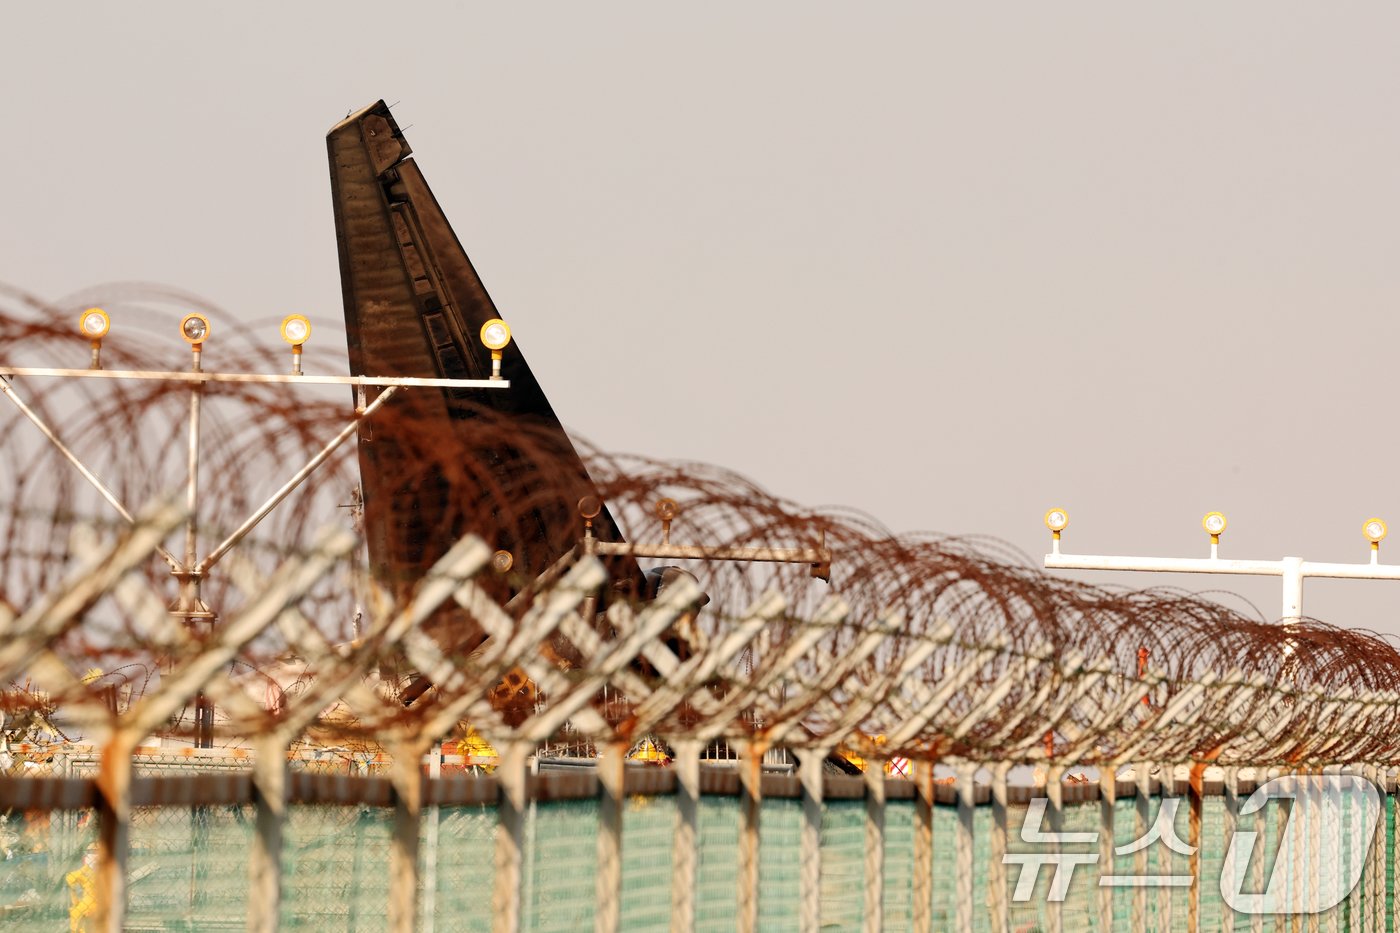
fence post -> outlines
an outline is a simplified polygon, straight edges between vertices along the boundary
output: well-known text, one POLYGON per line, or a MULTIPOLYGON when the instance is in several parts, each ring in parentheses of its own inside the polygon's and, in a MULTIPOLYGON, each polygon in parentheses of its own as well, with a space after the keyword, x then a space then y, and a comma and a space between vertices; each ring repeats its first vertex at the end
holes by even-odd
POLYGON ((760 742, 745 742, 738 763, 740 782, 740 828, 738 857, 737 926, 739 933, 758 933, 759 860, 762 762, 766 749, 760 742))
POLYGON ((961 763, 956 767, 957 811, 958 820, 955 839, 955 930, 959 933, 972 933, 973 923, 974 823, 975 805, 975 774, 977 766, 971 763, 961 763))
MULTIPOLYGON (((1134 831, 1134 839, 1142 839, 1148 832, 1151 801, 1151 762, 1139 761, 1134 767, 1136 785, 1134 831)), ((1140 886, 1134 887, 1131 924, 1134 933, 1147 933, 1147 888, 1140 886)), ((1133 874, 1142 878, 1147 875, 1147 852, 1145 846, 1134 853, 1133 874)))
MULTIPOLYGON (((434 802, 426 807, 424 833, 423 900, 420 912, 421 933, 435 933, 437 905, 438 869, 440 827, 440 806, 434 802)), ((430 750, 428 778, 435 790, 442 776, 443 744, 439 741, 433 744, 430 750)))
MULTIPOLYGON (((1046 791, 1048 804, 1049 830, 1057 838, 1048 845, 1051 855, 1060 855, 1060 844, 1057 837, 1063 832, 1064 824, 1063 793, 1063 775, 1064 769, 1062 765, 1051 762, 1047 765, 1046 782, 1046 791)), ((1047 926, 1050 933, 1062 933, 1062 902, 1050 899, 1047 903, 1047 926)))
POLYGON ((885 761, 881 759, 871 759, 866 762, 864 777, 866 787, 865 882, 863 927, 867 933, 879 933, 884 928, 883 911, 884 883, 884 854, 886 803, 885 782, 885 761))
MULTIPOLYGON (((1238 778, 1240 769, 1236 766, 1229 766, 1224 769, 1223 801, 1224 811, 1222 845, 1226 846, 1222 869, 1222 883, 1228 883, 1232 889, 1237 889, 1236 879, 1238 870, 1235 864, 1234 838, 1238 830, 1239 793, 1238 778)), ((1235 922, 1234 911, 1227 903, 1222 903, 1222 933, 1233 933, 1235 922)), ((1262 849, 1263 841, 1256 838, 1255 846, 1262 849)))
POLYGON ((287 805, 287 748, 278 734, 261 738, 255 745, 252 778, 253 796, 256 815, 256 830, 250 854, 249 865, 248 929, 252 933, 271 933, 279 928, 281 908, 281 852, 287 805))
POLYGON ((933 933, 932 913, 934 861, 933 857, 934 839, 933 813, 934 805, 933 760, 921 759, 914 762, 915 789, 916 793, 913 868, 913 933, 933 933))
POLYGON ((388 910, 388 927, 396 933, 413 933, 417 924, 418 890, 418 865, 423 789, 422 761, 423 749, 419 744, 399 745, 392 746, 391 779, 394 791, 394 830, 390 853, 390 892, 388 910))
POLYGON ((674 769, 677 781, 677 826, 673 841, 671 933, 689 933, 695 928, 695 891, 698 881, 697 835, 700 788, 699 757, 702 747, 698 741, 686 740, 671 743, 676 754, 674 769))
POLYGON ((622 742, 610 742, 596 766, 599 783, 599 829, 597 845, 597 868, 595 894, 595 933, 616 933, 620 926, 620 908, 622 877, 622 842, 625 771, 627 744, 622 742))
POLYGON ((100 768, 96 783, 97 797, 96 816, 98 824, 98 856, 95 888, 97 929, 113 933, 120 933, 125 925, 131 808, 132 753, 137 740, 123 729, 112 734, 101 752, 100 768))
POLYGON ((830 751, 824 748, 796 750, 801 791, 802 821, 799 848, 799 902, 798 925, 800 933, 818 933, 821 926, 821 836, 824 783, 823 764, 830 751))
MULTIPOLYGON (((1296 882, 1293 864, 1280 864, 1283 860, 1276 857, 1273 872, 1284 871, 1282 890, 1284 903, 1292 903, 1293 886, 1296 882)), ((1290 812, 1279 803, 1276 815, 1277 833, 1280 843, 1285 837, 1290 820, 1290 812)), ((1273 920, 1274 933, 1283 933, 1290 925, 1289 918, 1282 914, 1275 914, 1273 920)), ((1274 776, 1281 777, 1286 773, 1286 769, 1274 769, 1274 776)))
MULTIPOLYGON (((1159 766, 1160 770, 1159 797, 1159 819, 1168 799, 1176 797, 1176 767, 1174 763, 1162 762, 1159 766)), ((1173 887, 1164 885, 1157 888, 1157 902, 1158 916, 1156 928, 1163 930, 1172 929, 1173 905, 1173 887)), ((1162 875, 1171 876, 1173 869, 1173 854, 1171 848, 1165 845, 1158 845, 1158 861, 1162 875)))
POLYGON ((496 836, 495 869, 492 904, 492 933, 519 933, 521 926, 521 872, 528 776, 526 762, 531 747, 519 740, 508 742, 499 755, 496 773, 498 784, 498 828, 496 836))
POLYGON ((1010 762, 998 762, 991 766, 991 798, 993 809, 993 822, 991 836, 991 862, 989 868, 989 890, 992 933, 1010 933, 1010 911, 1007 884, 1006 866, 1003 860, 1008 851, 1008 825, 1009 819, 1007 777, 1011 766, 1010 762))
POLYGON ((1191 883, 1188 889, 1187 920, 1187 933, 1199 933, 1201 926, 1201 896, 1203 843, 1202 832, 1205 761, 1192 762, 1188 775, 1188 794, 1189 816, 1188 843, 1192 850, 1188 858, 1191 883))
MULTIPOLYGON (((1100 823, 1099 832, 1099 875, 1114 874, 1116 798, 1116 768, 1112 763, 1100 764, 1099 775, 1100 798, 1099 803, 1100 823)), ((1100 885, 1098 889, 1098 915, 1099 927, 1102 933, 1113 933, 1113 887, 1108 885, 1100 885)))

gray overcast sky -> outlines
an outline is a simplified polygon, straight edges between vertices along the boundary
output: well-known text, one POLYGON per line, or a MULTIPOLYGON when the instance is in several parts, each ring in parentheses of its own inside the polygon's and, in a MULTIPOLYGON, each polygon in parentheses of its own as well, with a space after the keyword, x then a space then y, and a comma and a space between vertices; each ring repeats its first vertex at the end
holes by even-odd
MULTIPOLYGON (((1229 514, 1225 556, 1366 560, 1361 521, 1373 513, 1400 523, 1393 419, 1400 200, 1399 7, 1392 3, 718 4, 181 4, 12 4, 0 28, 0 81, 6 100, 0 279, 54 300, 105 281, 156 281, 198 293, 245 320, 306 311, 320 326, 307 360, 344 357, 338 274, 323 135, 338 118, 382 96, 392 104, 430 182, 566 424, 608 448, 724 463, 801 502, 858 506, 897 529, 994 534, 1038 556, 1048 542, 1040 517, 1051 504, 1071 509, 1067 551, 1204 554, 1200 515, 1213 508, 1229 514)), ((1309 583, 1307 611, 1333 622, 1400 633, 1400 583, 1309 583)), ((1093 576, 1098 580, 1230 588, 1278 616, 1277 581, 1093 576)))

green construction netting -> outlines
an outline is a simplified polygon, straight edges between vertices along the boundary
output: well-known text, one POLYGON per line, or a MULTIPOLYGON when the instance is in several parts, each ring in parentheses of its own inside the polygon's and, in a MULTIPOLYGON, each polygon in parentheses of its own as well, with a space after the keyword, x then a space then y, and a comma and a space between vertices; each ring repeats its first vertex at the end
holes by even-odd
MULTIPOLYGON (((243 805, 138 809, 134 812, 131 841, 128 930, 208 930, 244 928, 253 810, 243 805)), ((391 810, 351 806, 294 806, 284 832, 284 929, 369 931, 386 928, 391 810)), ((10 813, 0 816, 0 928, 18 931, 66 930, 83 888, 83 857, 96 838, 90 813, 10 813)), ((522 928, 531 931, 575 931, 593 925, 598 809, 594 801, 532 804, 526 823, 522 928)), ((429 812, 423 831, 420 879, 421 930, 489 930, 496 818, 493 807, 451 807, 429 812)), ((671 903, 671 841, 677 813, 671 797, 631 797, 625 815, 621 917, 626 930, 667 930, 671 903)), ((859 800, 828 802, 823 819, 821 908, 824 927, 839 931, 860 928, 865 894, 865 803, 859 800)), ((760 819, 760 930, 796 930, 799 912, 800 802, 765 800, 760 819)), ((706 797, 700 807, 697 927, 704 932, 734 929, 739 812, 735 798, 706 797)), ((902 931, 912 926, 914 809, 911 802, 893 801, 886 811, 884 927, 902 931)), ((1221 930, 1223 905, 1217 883, 1224 860, 1223 801, 1208 797, 1203 808, 1201 930, 1221 930)), ((939 807, 935 813, 934 930, 952 930, 955 918, 955 809, 939 807)), ((988 903, 992 810, 983 806, 974 812, 973 924, 978 931, 992 929, 988 903)), ((1096 928, 1099 865, 1078 869, 1062 907, 1066 931, 1096 928)), ((1148 930, 1186 930, 1188 890, 1147 888, 1141 898, 1148 930)), ((1042 870, 1032 899, 1011 907, 1012 930, 1045 929, 1049 870, 1042 870)), ((1393 798, 1385 798, 1386 929, 1394 930, 1391 883, 1395 873, 1393 798)), ((1068 805, 1064 829, 1072 833, 1098 830, 1099 804, 1068 805)), ((1189 862, 1159 844, 1149 848, 1151 873, 1184 874, 1189 862)), ((1125 799, 1115 810, 1115 843, 1135 840, 1135 800, 1125 799)), ((1358 907, 1370 893, 1363 889, 1336 908, 1341 929, 1363 929, 1358 907)), ((1271 865, 1280 833, 1277 803, 1263 816, 1265 865, 1271 865)), ((1129 929, 1136 891, 1114 891, 1115 929, 1129 929)), ((1032 851, 1016 837, 1021 811, 1012 808, 1012 851, 1032 851)), ((1132 873, 1133 855, 1116 857, 1114 873, 1132 873)), ((1177 835, 1187 840, 1188 807, 1177 812, 1177 835)), ((1019 866, 1009 865, 1008 882, 1014 887, 1019 866)), ((1097 852, 1093 844, 1065 848, 1097 852)), ((1150 819, 1159 801, 1150 799, 1150 819)))

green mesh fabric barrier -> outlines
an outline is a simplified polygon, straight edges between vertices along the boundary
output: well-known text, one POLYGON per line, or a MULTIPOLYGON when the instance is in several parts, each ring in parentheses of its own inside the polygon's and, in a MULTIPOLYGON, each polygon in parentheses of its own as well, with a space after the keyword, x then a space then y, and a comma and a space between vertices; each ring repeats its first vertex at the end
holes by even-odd
MULTIPOLYGON (((241 930, 246 914, 248 854, 254 831, 253 810, 245 805, 136 809, 131 834, 129 923, 130 930, 241 930)), ((352 806, 296 806, 285 827, 283 927, 287 929, 369 931, 385 929, 392 811, 352 806)), ((0 822, 0 929, 21 931, 67 930, 85 854, 96 839, 90 813, 9 813, 0 822)), ((523 926, 529 931, 569 931, 592 928, 596 878, 597 806, 593 801, 534 803, 526 819, 523 926)), ((494 807, 444 807, 425 818, 420 863, 420 904, 430 905, 434 931, 489 930, 496 821, 494 807)), ((671 900, 671 843, 676 813, 671 797, 635 797, 625 809, 621 917, 626 930, 667 930, 671 900)), ((826 804, 822 832, 821 908, 825 927, 835 930, 859 929, 864 909, 865 803, 845 800, 826 804)), ((765 931, 796 930, 799 911, 800 802, 774 799, 763 802, 760 836, 760 927, 765 931)), ((736 798, 706 797, 700 805, 697 928, 705 932, 734 929, 739 813, 736 798)), ((912 927, 914 804, 892 800, 886 810, 884 920, 887 931, 912 927)), ((1206 798, 1202 826, 1201 930, 1220 930, 1224 908, 1218 882, 1225 858, 1223 800, 1206 798)), ((956 917, 954 837, 957 811, 940 806, 935 813, 934 929, 950 930, 956 917)), ((992 810, 981 806, 974 816, 973 926, 978 932, 992 929, 988 898, 992 810)), ((1099 866, 1077 868, 1061 911, 1065 931, 1096 928, 1099 866)), ((1148 930, 1186 930, 1188 890, 1148 888, 1142 893, 1148 930)), ((1031 901, 1011 906, 1012 929, 1045 929, 1049 869, 1042 869, 1031 901)), ((1384 824, 1386 930, 1394 930, 1395 800, 1387 797, 1384 824)), ((1188 874, 1189 860, 1155 844, 1149 850, 1149 874, 1188 874)), ((1066 806, 1066 832, 1098 831, 1098 803, 1066 806)), ((1115 844, 1136 840, 1136 802, 1130 798, 1116 804, 1115 844)), ((1264 813, 1264 866, 1273 865, 1282 820, 1276 803, 1264 813)), ((1364 888, 1337 908, 1340 929, 1362 929, 1360 910, 1371 893, 1364 888)), ((1129 929, 1136 890, 1121 887, 1114 892, 1114 929, 1129 929)), ((1011 809, 1011 851, 1031 851, 1018 836, 1023 809, 1011 809)), ((1189 810, 1183 801, 1175 827, 1182 841, 1189 840, 1189 810)), ((1113 873, 1132 873, 1133 855, 1114 858, 1113 873)), ((1008 865, 1008 886, 1015 887, 1019 865, 1008 865)), ((1240 877, 1249 879, 1253 866, 1236 865, 1240 877)), ((1151 799, 1148 823, 1157 815, 1158 799, 1151 799)))

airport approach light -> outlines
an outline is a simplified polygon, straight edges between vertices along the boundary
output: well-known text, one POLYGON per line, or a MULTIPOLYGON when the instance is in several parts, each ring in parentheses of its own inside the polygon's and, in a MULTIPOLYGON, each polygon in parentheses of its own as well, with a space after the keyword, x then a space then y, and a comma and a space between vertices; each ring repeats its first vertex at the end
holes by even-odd
POLYGON ((1214 543, 1218 543, 1218 539, 1228 525, 1225 517, 1222 513, 1213 511, 1206 514, 1202 520, 1202 526, 1211 536, 1214 543))
POLYGON ((1377 563, 1380 543, 1387 535, 1388 529, 1386 522, 1382 519, 1372 517, 1363 524, 1363 533, 1370 542, 1372 564, 1377 563))
POLYGON ((281 324, 281 336, 288 343, 292 345, 292 375, 302 375, 302 362, 303 344, 308 340, 311 333, 311 323, 304 315, 295 314, 285 317, 281 324))
POLYGON ((180 322, 180 332, 183 339, 195 347, 199 347, 209 336, 211 328, 208 318, 198 313, 192 313, 185 316, 180 322))
POLYGON ((101 351, 102 339, 110 331, 110 317, 102 308, 93 307, 84 311, 80 317, 79 328, 81 333, 90 340, 91 348, 91 358, 89 368, 93 370, 101 370, 101 351))
POLYGON ((102 308, 94 307, 84 311, 80 318, 80 329, 83 335, 93 341, 100 341, 110 331, 110 317, 102 308))
POLYGON ((670 528, 672 521, 679 515, 680 506, 674 499, 667 497, 659 500, 655 507, 655 513, 662 523, 663 543, 670 544, 670 528))
POLYGON ((281 333, 283 340, 295 347, 299 347, 307 341, 311 333, 311 323, 304 315, 294 314, 286 317, 281 324, 281 333))
POLYGON ((511 332, 509 326, 502 320, 497 317, 488 321, 481 327, 479 335, 481 342, 491 351, 492 365, 492 379, 501 379, 501 371, 502 351, 511 341, 511 332))

